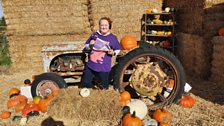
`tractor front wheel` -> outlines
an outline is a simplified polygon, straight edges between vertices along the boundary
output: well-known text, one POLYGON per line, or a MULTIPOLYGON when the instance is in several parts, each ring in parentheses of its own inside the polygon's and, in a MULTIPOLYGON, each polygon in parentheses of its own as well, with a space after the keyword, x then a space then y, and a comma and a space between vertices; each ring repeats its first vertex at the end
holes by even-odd
POLYGON ((35 77, 35 78, 31 85, 31 92, 33 97, 37 96, 46 97, 52 93, 53 93, 54 90, 59 90, 61 88, 66 88, 67 86, 67 85, 63 78, 60 76, 54 73, 45 73, 41 74, 35 77))

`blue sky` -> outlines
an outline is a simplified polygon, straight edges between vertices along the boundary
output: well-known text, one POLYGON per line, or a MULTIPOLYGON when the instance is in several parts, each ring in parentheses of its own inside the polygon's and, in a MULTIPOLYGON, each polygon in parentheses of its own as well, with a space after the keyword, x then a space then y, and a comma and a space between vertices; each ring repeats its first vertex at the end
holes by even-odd
POLYGON ((0 17, 4 16, 3 15, 2 8, 2 0, 0 0, 0 17))

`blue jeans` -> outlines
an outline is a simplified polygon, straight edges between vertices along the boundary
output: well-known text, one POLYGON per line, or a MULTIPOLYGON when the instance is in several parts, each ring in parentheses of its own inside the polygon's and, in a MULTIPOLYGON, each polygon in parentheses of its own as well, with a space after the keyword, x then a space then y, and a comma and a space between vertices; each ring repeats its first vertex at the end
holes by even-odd
POLYGON ((88 88, 92 88, 92 82, 94 77, 99 77, 100 81, 101 81, 101 85, 104 89, 108 89, 109 85, 109 72, 97 72, 91 69, 86 65, 85 67, 83 79, 84 85, 84 87, 88 88))

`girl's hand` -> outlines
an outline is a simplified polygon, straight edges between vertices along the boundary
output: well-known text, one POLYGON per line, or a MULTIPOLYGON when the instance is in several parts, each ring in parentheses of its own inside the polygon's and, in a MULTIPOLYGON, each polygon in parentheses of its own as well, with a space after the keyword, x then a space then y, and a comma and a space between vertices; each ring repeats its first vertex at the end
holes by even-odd
POLYGON ((108 51, 107 54, 112 55, 112 57, 115 53, 112 49, 108 51))
POLYGON ((94 45, 95 44, 95 40, 91 40, 90 43, 90 45, 94 45))

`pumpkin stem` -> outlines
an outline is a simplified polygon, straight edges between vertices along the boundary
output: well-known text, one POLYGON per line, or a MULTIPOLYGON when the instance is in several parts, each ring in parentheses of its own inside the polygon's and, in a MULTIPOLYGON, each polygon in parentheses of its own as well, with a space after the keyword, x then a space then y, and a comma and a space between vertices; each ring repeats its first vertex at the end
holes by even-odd
POLYGON ((15 96, 18 96, 20 94, 13 94, 8 97, 11 98, 15 96))
POLYGON ((132 118, 136 118, 136 112, 134 110, 133 113, 131 116, 132 118))
POLYGON ((130 107, 128 106, 124 106, 122 110, 123 112, 123 116, 124 116, 129 113, 130 113, 130 107))

